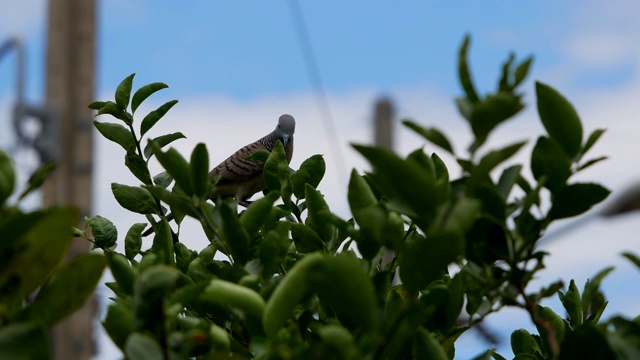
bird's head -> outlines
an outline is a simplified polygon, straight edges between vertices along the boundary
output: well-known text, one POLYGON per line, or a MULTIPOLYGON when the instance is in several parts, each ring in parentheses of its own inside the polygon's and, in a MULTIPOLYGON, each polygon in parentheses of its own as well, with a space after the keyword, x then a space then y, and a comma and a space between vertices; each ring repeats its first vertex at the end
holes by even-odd
POLYGON ((279 136, 283 141, 283 145, 286 146, 293 135, 295 131, 295 119, 290 114, 284 114, 279 117, 278 124, 275 130, 279 136))

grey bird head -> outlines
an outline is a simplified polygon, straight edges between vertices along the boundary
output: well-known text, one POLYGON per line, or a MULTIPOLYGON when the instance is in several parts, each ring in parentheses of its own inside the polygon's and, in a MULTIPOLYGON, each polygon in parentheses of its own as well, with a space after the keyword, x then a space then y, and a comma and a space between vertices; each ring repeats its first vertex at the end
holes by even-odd
POLYGON ((292 115, 286 114, 282 114, 279 118, 278 124, 275 131, 278 135, 283 141, 283 145, 286 146, 290 139, 293 135, 295 131, 295 120, 292 115))

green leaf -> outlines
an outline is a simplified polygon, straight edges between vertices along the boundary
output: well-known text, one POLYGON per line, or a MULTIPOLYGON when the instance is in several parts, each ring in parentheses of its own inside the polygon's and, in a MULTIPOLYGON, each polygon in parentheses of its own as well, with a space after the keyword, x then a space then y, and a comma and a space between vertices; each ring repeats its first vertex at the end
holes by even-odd
POLYGON ((604 335, 594 327, 588 325, 584 325, 579 327, 569 334, 564 342, 561 343, 559 360, 586 359, 617 359, 616 355, 611 349, 604 335))
POLYGON ((192 152, 190 166, 192 183, 194 191, 194 195, 202 199, 207 199, 210 194, 212 186, 209 177, 209 158, 207 149, 205 143, 198 143, 192 152))
POLYGON ((128 359, 143 360, 153 360, 165 358, 162 349, 156 340, 152 337, 148 335, 136 332, 133 332, 128 338, 125 345, 125 353, 128 359))
POLYGON ((10 197, 14 190, 16 177, 14 168, 11 160, 7 153, 3 151, 0 151, 0 206, 2 206, 9 197, 10 197))
POLYGON ((128 151, 134 152, 136 147, 133 135, 131 133, 128 129, 123 126, 119 124, 106 122, 101 122, 93 121, 94 125, 97 129, 105 138, 118 144, 123 147, 125 151, 130 152, 128 151))
POLYGON ((153 177, 153 184, 166 189, 173 181, 173 179, 170 174, 166 171, 164 171, 160 173, 153 177))
POLYGON ((242 227, 237 215, 235 207, 232 207, 228 201, 224 201, 218 206, 220 210, 220 214, 222 218, 222 239, 227 249, 229 250, 234 262, 240 265, 244 265, 250 258, 250 239, 246 229, 242 227))
POLYGON ((259 252, 258 256, 263 267, 263 279, 270 279, 273 275, 279 271, 279 266, 285 262, 286 257, 290 244, 290 240, 288 235, 289 227, 288 223, 284 222, 278 222, 277 226, 266 234, 260 244, 259 252))
POLYGON ((96 115, 97 116, 105 114, 109 114, 118 119, 121 120, 127 124, 131 124, 132 119, 128 115, 124 109, 120 107, 117 103, 111 101, 107 101, 102 108, 99 109, 96 115))
MULTIPOLYGON (((537 305, 537 316, 541 319, 546 320, 553 328, 553 334, 555 337, 557 344, 562 344, 564 339, 566 330, 564 320, 556 313, 550 308, 545 306, 537 305)), ((548 352, 550 352, 549 341, 547 334, 548 334, 546 330, 540 324, 536 324, 536 327, 540 335, 543 345, 548 352)))
POLYGON ((136 279, 136 283, 134 287, 136 307, 143 306, 148 303, 153 302, 164 297, 166 295, 173 289, 176 282, 180 278, 180 273, 175 268, 164 265, 152 265, 148 268, 142 269, 136 279))
POLYGON ((514 355, 525 354, 541 356, 543 355, 541 350, 536 340, 527 330, 523 329, 519 329, 512 332, 510 341, 512 350, 514 355))
POLYGON ((515 56, 512 51, 509 55, 508 59, 503 63, 502 68, 502 74, 499 83, 498 87, 499 91, 511 91, 513 87, 510 83, 511 77, 511 67, 515 58, 515 56))
POLYGON ((191 262, 198 256, 197 252, 188 248, 181 242, 176 242, 174 245, 174 249, 176 257, 176 266, 181 272, 185 274, 188 272, 188 268, 191 262))
POLYGON ((122 350, 124 350, 126 340, 134 329, 133 322, 133 315, 131 311, 121 303, 113 303, 108 307, 106 316, 104 320, 103 325, 107 333, 115 344, 122 350))
MULTIPOLYGON (((19 201, 24 198, 34 190, 38 189, 44 182, 55 168, 56 166, 55 162, 50 161, 43 164, 37 169, 33 172, 28 181, 27 188, 23 191, 19 197, 19 201)), ((0 199, 3 197, 0 194, 0 199)), ((0 200, 1 205, 3 200, 0 200)))
POLYGON ((462 326, 455 329, 451 331, 441 342, 443 348, 447 353, 450 359, 453 359, 455 356, 455 343, 461 335, 465 333, 471 326, 462 326))
POLYGON ((305 185, 308 184, 315 188, 317 188, 325 173, 326 165, 322 155, 313 155, 313 156, 305 160, 300 166, 299 170, 293 175, 292 180, 293 192, 298 199, 304 199, 305 195, 305 185))
POLYGON ((145 184, 144 188, 153 196, 166 203, 171 207, 172 211, 177 211, 183 214, 186 214, 195 218, 199 218, 199 214, 198 210, 192 203, 189 198, 169 191, 162 187, 158 186, 146 186, 145 184))
POLYGON ((484 156, 480 161, 477 168, 481 168, 483 172, 487 173, 494 169, 498 165, 507 160, 517 153, 526 143, 526 141, 521 141, 505 147, 499 150, 491 151, 484 156))
POLYGON ((558 188, 553 197, 553 203, 549 215, 549 219, 560 219, 579 215, 587 211, 593 206, 602 201, 610 194, 609 190, 598 184, 590 183, 575 183, 558 188))
POLYGON ((557 91, 549 86, 540 82, 536 82, 536 89, 538 113, 542 122, 550 137, 556 141, 570 158, 575 157, 580 150, 582 139, 582 125, 578 115, 571 103, 557 91))
POLYGON ((533 58, 531 56, 527 58, 516 67, 514 74, 515 77, 513 86, 514 88, 521 84, 524 79, 525 79, 529 71, 533 58))
POLYGON ((361 359, 362 356, 355 342, 354 336, 345 328, 337 324, 328 324, 316 330, 323 343, 329 347, 339 355, 341 359, 361 359))
POLYGON ((531 170, 536 180, 539 181, 545 176, 546 180, 543 186, 553 191, 564 185, 571 174, 571 161, 563 151, 559 144, 555 140, 545 137, 540 137, 537 142, 532 152, 531 161, 531 170))
POLYGON ((118 86, 115 93, 115 98, 116 102, 122 109, 126 110, 128 106, 130 98, 133 80, 135 72, 124 79, 118 86))
POLYGON ((459 231, 466 232, 471 228, 473 224, 481 215, 482 203, 479 199, 462 196, 455 201, 447 210, 447 215, 443 223, 442 230, 449 231, 459 231))
POLYGON ((143 136, 179 101, 177 100, 172 100, 167 102, 159 107, 155 110, 146 115, 142 121, 140 130, 141 134, 140 136, 143 136))
POLYGON ((169 86, 165 84, 160 82, 156 82, 144 86, 138 89, 133 96, 131 104, 131 109, 134 114, 141 103, 154 93, 169 86))
POLYGON ((425 128, 412 121, 408 120, 404 120, 402 123, 409 128, 413 130, 420 135, 435 145, 438 146, 452 154, 454 154, 454 150, 446 136, 436 128, 425 128))
POLYGON ((258 293, 251 289, 231 282, 220 279, 211 279, 204 292, 206 296, 210 297, 213 302, 225 306, 230 306, 238 308, 246 314, 256 319, 261 319, 264 311, 265 303, 263 299, 258 293))
POLYGON ((162 152, 159 144, 152 140, 148 140, 151 146, 155 155, 160 163, 173 178, 178 186, 188 195, 190 196, 194 194, 189 169, 189 165, 176 149, 172 148, 168 149, 166 152, 162 152))
MULTIPOLYGON (((274 147, 271 153, 265 162, 264 167, 263 175, 266 185, 269 190, 274 190, 281 191, 282 189, 280 172, 283 170, 284 164, 286 164, 286 155, 282 144, 279 140, 274 147)), ((287 172, 288 170, 288 164, 287 166, 287 172)))
POLYGON ((106 251, 105 255, 110 271, 121 290, 128 295, 133 295, 133 289, 136 273, 125 256, 121 254, 110 251, 106 251))
POLYGON ((0 329, 0 358, 5 359, 53 359, 54 352, 48 329, 34 322, 23 322, 4 325, 0 329))
POLYGON ((361 211, 377 204, 378 202, 369 185, 363 177, 359 175, 355 169, 353 169, 351 175, 348 187, 348 199, 351 211, 356 221, 362 220, 362 216, 361 211))
MULTIPOLYGON (((183 138, 187 138, 180 132, 177 132, 159 136, 153 139, 159 146, 161 148, 171 143, 176 140, 183 138)), ((145 158, 150 159, 153 155, 153 149, 149 142, 145 147, 143 151, 145 158)))
POLYGON ((116 246, 117 238, 117 229, 113 223, 110 220, 98 215, 91 218, 85 219, 86 226, 91 227, 91 231, 94 238, 95 246, 99 248, 106 249, 110 249, 116 246))
POLYGON ((467 193, 472 194, 480 188, 488 183, 492 183, 489 177, 491 171, 500 164, 515 155, 526 143, 526 141, 522 141, 505 147, 501 149, 488 152, 479 162, 478 165, 471 168, 469 178, 467 182, 467 193))
POLYGON ((102 275, 105 265, 105 261, 103 256, 99 254, 82 254, 72 259, 68 262, 62 265, 54 275, 52 279, 45 287, 41 289, 34 301, 28 308, 34 320, 39 321, 50 326, 64 319, 83 306, 86 301, 93 293, 102 275))
POLYGON ((262 198, 252 202, 242 214, 238 221, 246 231, 249 237, 253 238, 258 232, 267 219, 272 210, 273 205, 279 197, 279 192, 277 191, 270 192, 262 198))
POLYGON ((324 258, 316 277, 311 272, 307 278, 313 291, 317 293, 321 303, 326 305, 336 314, 341 324, 353 330, 358 329, 369 329, 375 324, 376 312, 376 298, 374 288, 370 279, 357 258, 352 254, 347 253, 324 258))
POLYGON ((636 267, 640 268, 640 257, 630 252, 623 252, 622 255, 626 258, 632 262, 636 265, 636 267))
POLYGON ((327 243, 332 239, 334 232, 334 226, 322 217, 322 212, 329 212, 329 208, 322 194, 310 185, 308 183, 305 187, 305 193, 306 203, 308 210, 308 217, 306 221, 306 224, 313 228, 323 241, 323 242, 327 243))
POLYGON ((314 229, 313 229, 307 225, 299 223, 295 223, 290 225, 292 239, 296 247, 296 251, 301 254, 325 251, 326 247, 323 241, 314 229))
POLYGON ((441 278, 445 273, 446 267, 460 255, 464 254, 464 237, 458 232, 449 231, 437 234, 428 238, 418 234, 414 234, 411 238, 407 240, 405 249, 398 256, 398 261, 400 268, 400 276, 404 285, 410 290, 414 292, 424 288, 433 281, 441 278))
POLYGON ((563 306, 567 312, 568 318, 570 324, 574 329, 578 326, 582 324, 583 319, 583 315, 580 292, 575 284, 573 278, 570 282, 569 288, 566 293, 559 292, 558 294, 561 302, 563 306))
POLYGON ((88 107, 93 110, 99 110, 107 104, 107 102, 103 101, 95 101, 91 103, 90 103, 88 107))
POLYGON ((617 359, 636 359, 640 358, 640 325, 633 321, 628 320, 620 316, 616 316, 609 320, 609 324, 614 326, 615 330, 607 333, 607 340, 612 349, 617 355, 617 359))
POLYGON ((125 156, 125 164, 127 167, 135 177, 145 184, 150 185, 152 184, 152 182, 148 168, 147 164, 141 156, 134 152, 128 151, 125 156))
MULTIPOLYGON (((276 287, 266 304, 263 314, 263 326, 265 334, 270 338, 276 338, 278 331, 293 314, 295 308, 305 298, 310 295, 311 289, 309 278, 310 274, 318 273, 321 269, 322 265, 325 260, 325 256, 319 253, 314 253, 304 257, 296 262, 283 279, 276 287)), ((370 284, 368 278, 365 282, 370 284)))
POLYGON ((602 281, 608 274, 614 270, 614 267, 608 267, 597 273, 592 279, 588 279, 585 284, 581 300, 583 315, 583 322, 591 322, 592 324, 596 324, 601 314, 606 306, 606 303, 604 297, 600 291, 600 286, 602 281))
POLYGON ((607 129, 595 129, 589 136, 586 142, 581 151, 581 156, 582 156, 588 152, 604 133, 607 129))
POLYGON ((155 232, 153 243, 151 247, 151 251, 155 254, 161 259, 164 264, 173 265, 175 264, 174 252, 173 247, 173 240, 170 227, 168 223, 165 219, 161 219, 158 227, 155 232))
POLYGON ((245 158, 245 160, 260 161, 266 162, 269 157, 271 153, 269 151, 265 150, 257 150, 245 158))
POLYGON ((135 256, 139 254, 141 249, 142 241, 142 231, 146 228, 147 224, 145 223, 136 223, 131 226, 126 234, 124 242, 125 246, 125 252, 126 258, 130 260, 134 260, 135 256))
POLYGON ((443 183, 450 187, 449 180, 449 172, 444 162, 436 153, 432 153, 431 158, 432 162, 433 162, 437 178, 439 183, 443 183))
POLYGON ((11 285, 11 291, 2 295, 8 303, 24 300, 29 294, 42 285, 58 265, 67 251, 71 240, 71 227, 77 225, 78 211, 76 207, 60 207, 42 211, 36 212, 11 219, 9 226, 3 226, 1 248, 9 244, 13 245, 13 248, 2 249, 6 258, 0 265, 0 288, 6 289, 11 285))
POLYGON ((497 187, 499 192, 506 201, 514 185, 517 181, 521 171, 523 165, 513 165, 503 171, 499 179, 497 187))
POLYGON ((414 336, 413 349, 413 359, 428 360, 448 360, 449 358, 441 345, 431 333, 419 327, 414 336))
POLYGON ((423 167, 419 162, 413 159, 402 160, 391 152, 380 148, 352 145, 355 149, 363 155, 372 165, 375 171, 376 178, 384 190, 386 196, 393 202, 397 203, 399 207, 409 210, 408 215, 426 232, 430 224, 434 222, 440 198, 432 196, 437 192, 435 168, 423 167))
POLYGON ((348 191, 348 198, 351 210, 355 220, 360 225, 360 233, 355 239, 359 250, 365 259, 370 260, 376 256, 382 244, 382 237, 386 237, 383 228, 388 221, 388 213, 382 206, 378 206, 378 202, 367 182, 354 169, 351 174, 348 191))
POLYGON ((466 35, 464 39, 463 43, 459 50, 458 61, 458 71, 460 83, 462 87, 465 92, 467 98, 470 102, 475 103, 479 101, 479 98, 474 87, 469 68, 467 61, 468 54, 468 48, 470 44, 470 36, 466 35))
MULTIPOLYGON (((167 266, 169 263, 157 264, 156 259, 162 260, 160 256, 155 256, 157 253, 145 255, 137 267, 137 269, 140 275, 136 277, 136 282, 134 286, 133 309, 133 319, 134 329, 151 334, 156 338, 164 338, 166 333, 166 321, 168 309, 165 309, 165 298, 174 290, 176 282, 180 276, 180 272, 172 266, 167 266)), ((162 233, 162 224, 159 232, 162 233)), ((131 341, 131 335, 127 341, 131 341)))
POLYGON ((124 208, 130 211, 142 214, 155 214, 157 211, 155 200, 145 188, 124 185, 116 183, 112 183, 111 188, 114 196, 118 203, 124 208))
POLYGON ((603 156, 593 159, 591 159, 580 165, 576 170, 576 172, 581 171, 601 161, 606 160, 609 158, 607 156, 603 156))
POLYGON ((494 94, 489 94, 472 108, 469 120, 474 134, 476 138, 472 147, 473 152, 479 148, 486 140, 490 132, 497 126, 515 115, 523 109, 524 105, 521 100, 521 96, 510 92, 504 92, 502 91, 494 94))

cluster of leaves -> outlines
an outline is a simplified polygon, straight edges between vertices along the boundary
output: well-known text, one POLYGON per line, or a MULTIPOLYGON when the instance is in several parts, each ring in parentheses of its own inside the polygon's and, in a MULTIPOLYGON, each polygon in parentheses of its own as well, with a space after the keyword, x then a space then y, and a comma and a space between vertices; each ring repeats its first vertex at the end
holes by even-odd
POLYGON ((100 254, 84 254, 63 262, 73 236, 72 230, 79 220, 79 210, 71 205, 26 212, 20 209, 20 202, 35 190, 39 188, 54 168, 54 163, 47 163, 33 173, 21 194, 16 194, 16 173, 10 158, 4 151, 0 152, 0 359, 53 359, 53 347, 48 328, 64 319, 82 306, 93 293, 105 267, 104 257, 100 254), (17 195, 17 201, 11 202, 13 195, 17 195))
MULTIPOLYGON (((115 294, 102 325, 117 345, 129 359, 162 358, 311 358, 372 359, 395 358, 452 359, 455 354, 455 342, 462 333, 480 324, 485 317, 509 305, 524 309, 540 332, 536 335, 520 328, 512 334, 512 349, 517 359, 573 358, 575 354, 600 354, 632 359, 638 350, 639 322, 616 318, 603 322, 599 321, 607 303, 598 287, 610 268, 596 275, 580 294, 573 281, 564 293, 560 281, 533 293, 526 287, 542 267, 546 253, 536 250, 536 244, 552 221, 581 214, 607 197, 610 192, 598 184, 571 182, 571 176, 602 159, 582 160, 604 131, 598 129, 584 140, 581 122, 571 103, 548 85, 536 83, 538 114, 548 134, 539 137, 531 155, 532 181, 525 178, 522 165, 503 166, 526 144, 522 141, 496 150, 482 151, 492 131, 525 107, 517 90, 529 72, 531 57, 515 66, 513 54, 505 63, 496 93, 478 96, 466 61, 469 41, 466 37, 459 54, 459 74, 465 96, 456 101, 462 115, 468 121, 475 137, 466 156, 459 156, 443 132, 405 120, 405 125, 455 157, 462 171, 454 180, 440 156, 418 149, 404 158, 382 148, 353 145, 371 164, 373 171, 362 176, 353 170, 348 187, 348 199, 353 218, 345 220, 333 213, 317 188, 326 168, 320 154, 305 160, 298 170, 289 169, 281 143, 271 152, 251 155, 264 163, 264 177, 269 193, 239 212, 234 200, 207 201, 215 181, 208 178, 209 160, 205 144, 195 146, 189 162, 174 149, 162 150, 169 143, 184 136, 178 132, 150 139, 143 152, 141 139, 177 101, 168 102, 142 119, 138 138, 132 116, 142 101, 167 85, 156 83, 144 86, 133 95, 129 112, 133 75, 126 78, 116 89, 115 102, 94 102, 90 107, 125 123, 94 122, 100 133, 125 148, 125 164, 143 185, 111 184, 115 198, 126 210, 145 215, 155 231, 151 244, 142 247, 144 223, 133 224, 124 238, 124 255, 114 251, 118 232, 108 219, 92 217, 93 236, 82 235, 104 251, 115 282, 108 284, 115 294), (167 220, 167 205, 179 224, 186 215, 199 221, 211 244, 198 252, 189 248, 167 220), (557 294, 567 311, 566 319, 540 304, 540 300, 557 294), (166 171, 151 178, 147 163, 154 155, 166 171), (394 252, 391 262, 382 260, 386 251, 394 252), (451 264, 460 270, 449 274, 451 264)), ((503 359, 491 349, 478 358, 503 359)))

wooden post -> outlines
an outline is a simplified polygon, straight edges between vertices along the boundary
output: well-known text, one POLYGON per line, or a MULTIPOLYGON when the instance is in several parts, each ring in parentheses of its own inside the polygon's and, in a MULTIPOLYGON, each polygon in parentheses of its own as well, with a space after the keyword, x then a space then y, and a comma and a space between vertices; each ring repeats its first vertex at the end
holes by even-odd
MULTIPOLYGON (((385 148, 389 150, 393 150, 393 125, 394 111, 392 102, 388 99, 383 98, 378 100, 375 105, 374 122, 374 139, 375 145, 385 148)), ((382 267, 386 266, 390 262, 391 262, 394 256, 394 252, 389 249, 385 249, 382 260, 382 267)))
MULTIPOLYGON (((47 57, 46 96, 47 107, 53 111, 57 120, 57 168, 50 181, 46 183, 43 189, 43 202, 45 206, 60 204, 72 204, 79 207, 82 219, 91 214, 92 194, 92 165, 93 161, 92 136, 92 111, 86 107, 94 98, 95 49, 96 27, 95 23, 96 11, 95 0, 49 0, 47 57)), ((96 311, 96 302, 93 297, 77 313, 53 328, 52 337, 54 342, 56 359, 90 359, 95 352, 93 329, 96 311)), ((76 256, 89 250, 89 243, 80 239, 74 239, 67 255, 68 258, 76 256)))

